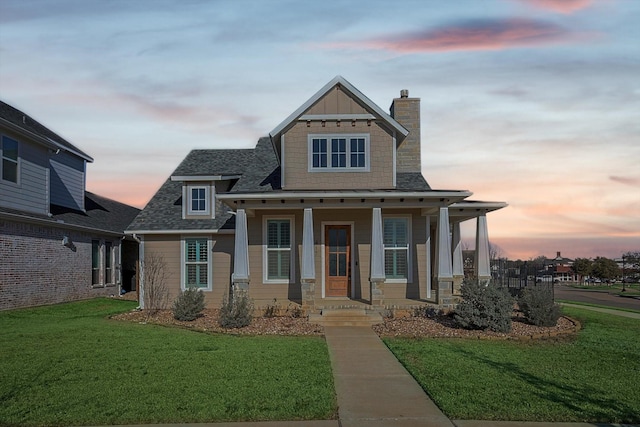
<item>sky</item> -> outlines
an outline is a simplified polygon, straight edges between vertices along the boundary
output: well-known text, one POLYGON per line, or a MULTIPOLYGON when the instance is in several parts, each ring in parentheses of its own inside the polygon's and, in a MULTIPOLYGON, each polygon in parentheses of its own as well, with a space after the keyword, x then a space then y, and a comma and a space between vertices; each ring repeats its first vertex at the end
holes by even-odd
MULTIPOLYGON (((87 173, 87 190, 142 208, 190 150, 198 148, 251 148, 336 75, 341 75, 386 111, 402 89, 421 99, 422 172, 433 189, 471 190, 475 200, 506 201, 510 206, 488 215, 489 237, 502 255, 514 259, 529 259, 540 255, 554 257, 557 251, 570 258, 603 256, 615 258, 640 246, 640 0, 426 0, 404 1, 373 0, 323 1, 280 0, 0 0, 0 98, 34 118, 93 157, 87 173)), ((463 223, 463 236, 473 248, 474 222, 463 223)))

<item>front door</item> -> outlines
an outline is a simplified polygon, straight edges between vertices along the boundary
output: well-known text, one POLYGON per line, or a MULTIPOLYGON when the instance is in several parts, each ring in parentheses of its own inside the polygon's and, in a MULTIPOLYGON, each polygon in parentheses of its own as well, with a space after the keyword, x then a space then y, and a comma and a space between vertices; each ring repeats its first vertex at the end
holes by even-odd
POLYGON ((325 293, 327 297, 348 297, 350 285, 350 266, 351 262, 350 251, 350 240, 351 234, 350 225, 327 225, 325 229, 325 293))

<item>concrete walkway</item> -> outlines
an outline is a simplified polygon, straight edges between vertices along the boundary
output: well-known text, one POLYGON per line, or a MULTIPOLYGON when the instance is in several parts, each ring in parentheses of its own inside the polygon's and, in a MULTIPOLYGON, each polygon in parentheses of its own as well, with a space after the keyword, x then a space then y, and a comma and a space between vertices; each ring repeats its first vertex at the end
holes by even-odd
POLYGON ((624 317, 632 318, 636 319, 640 319, 640 313, 620 310, 613 308, 609 308, 595 307, 577 304, 561 303, 562 306, 570 307, 589 310, 609 314, 624 317))
POLYGON ((370 327, 325 327, 325 335, 329 350, 337 395, 339 419, 342 427, 386 426, 393 427, 418 426, 441 427, 453 427, 452 423, 436 406, 413 378, 392 354, 370 327))

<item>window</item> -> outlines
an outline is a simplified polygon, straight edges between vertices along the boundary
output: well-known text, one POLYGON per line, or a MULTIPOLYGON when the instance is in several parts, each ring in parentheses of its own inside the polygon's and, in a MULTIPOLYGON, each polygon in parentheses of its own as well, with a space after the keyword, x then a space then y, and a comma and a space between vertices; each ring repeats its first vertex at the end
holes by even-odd
POLYGON ((105 257, 104 272, 105 284, 113 284, 113 273, 112 264, 113 260, 112 253, 112 242, 105 242, 105 257))
POLYGON ((409 218, 395 217, 397 218, 384 218, 383 223, 384 254, 385 256, 385 275, 387 279, 398 279, 409 280, 409 218))
POLYGON ((208 215, 210 211, 209 194, 212 189, 208 186, 188 186, 187 189, 188 200, 187 201, 187 211, 189 215, 208 215))
POLYGON ((194 287, 202 289, 211 289, 210 283, 211 275, 210 267, 209 244, 207 238, 187 238, 183 240, 183 288, 185 289, 194 287))
POLYGON ((92 285, 101 285, 100 278, 100 269, 101 261, 100 240, 92 240, 92 285))
POLYGON ((6 136, 2 136, 2 143, 0 147, 2 158, 1 168, 2 174, 2 180, 12 182, 18 184, 18 141, 15 140, 6 136))
POLYGON ((288 282, 291 276, 292 242, 292 219, 266 219, 266 253, 265 257, 266 261, 266 281, 288 282))
POLYGON ((317 135, 309 135, 309 171, 369 171, 369 135, 364 134, 356 135, 317 135))

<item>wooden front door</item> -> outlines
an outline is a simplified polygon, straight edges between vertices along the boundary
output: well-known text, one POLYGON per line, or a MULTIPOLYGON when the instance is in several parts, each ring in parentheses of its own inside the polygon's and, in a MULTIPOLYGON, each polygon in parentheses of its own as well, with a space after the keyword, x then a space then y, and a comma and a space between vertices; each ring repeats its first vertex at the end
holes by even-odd
POLYGON ((325 293, 327 297, 348 297, 350 288, 351 246, 350 238, 351 236, 351 225, 327 225, 325 229, 325 293))

